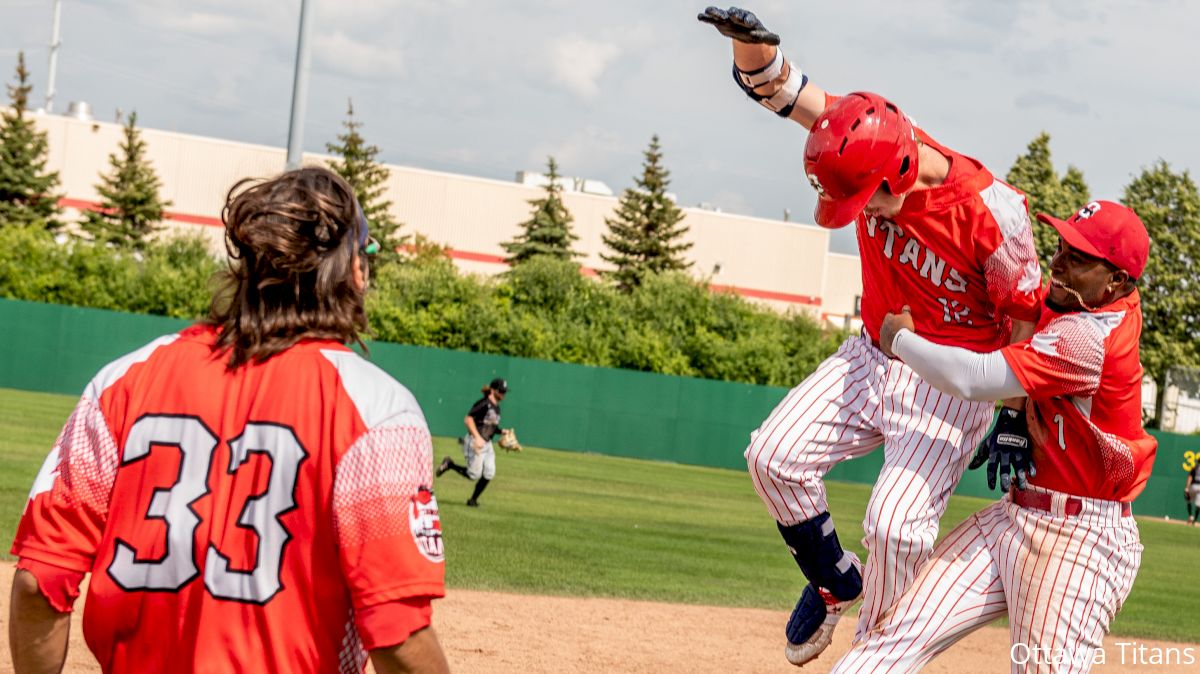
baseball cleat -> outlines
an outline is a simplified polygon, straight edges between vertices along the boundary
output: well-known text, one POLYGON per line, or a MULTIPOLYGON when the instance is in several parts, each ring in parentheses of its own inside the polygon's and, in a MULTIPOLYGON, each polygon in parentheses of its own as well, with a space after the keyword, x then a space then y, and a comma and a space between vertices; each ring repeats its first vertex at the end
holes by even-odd
POLYGON ((472 498, 466 502, 466 506, 473 507, 479 507, 479 505, 476 499, 472 498))
POLYGON ((801 666, 816 658, 830 645, 835 627, 842 614, 861 598, 861 593, 852 599, 840 601, 824 588, 817 588, 811 584, 806 587, 793 612, 787 626, 788 643, 784 654, 792 665, 801 666))
POLYGON ((440 477, 450 468, 452 461, 450 457, 444 457, 436 471, 436 476, 440 477))

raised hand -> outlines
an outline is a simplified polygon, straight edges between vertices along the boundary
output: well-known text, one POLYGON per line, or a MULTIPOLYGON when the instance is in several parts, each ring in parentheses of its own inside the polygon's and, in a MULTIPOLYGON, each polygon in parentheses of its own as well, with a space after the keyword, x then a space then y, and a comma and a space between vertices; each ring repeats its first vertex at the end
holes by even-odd
POLYGON ((753 44, 779 45, 780 39, 778 35, 766 29, 762 23, 752 12, 736 7, 731 7, 727 10, 723 10, 717 7, 710 6, 697 16, 698 20, 713 25, 722 35, 741 42, 753 44))

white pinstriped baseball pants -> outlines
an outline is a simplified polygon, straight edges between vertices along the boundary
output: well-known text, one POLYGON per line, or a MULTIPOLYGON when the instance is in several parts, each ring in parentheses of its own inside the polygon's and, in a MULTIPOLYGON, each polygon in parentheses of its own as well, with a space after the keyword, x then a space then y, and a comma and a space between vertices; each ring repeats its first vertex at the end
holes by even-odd
POLYGON ((931 555, 937 535, 938 523, 973 451, 988 429, 994 404, 963 401, 933 389, 901 361, 889 359, 864 337, 852 337, 785 398, 753 434, 745 455, 754 486, 773 517, 784 526, 807 521, 827 510, 823 476, 838 462, 865 455, 883 443, 884 461, 865 513, 863 543, 870 553, 863 569, 864 592, 857 634, 864 635, 911 584, 919 567, 931 555))
MULTIPOLYGON (((1120 516, 1120 504, 1085 498, 1082 514, 1071 516, 1018 507, 1007 496, 969 518, 945 537, 910 589, 899 600, 894 610, 885 616, 879 628, 857 642, 831 671, 844 674, 917 672, 931 659, 971 632, 1006 613, 1010 617, 1011 673, 1051 672, 1061 674, 1089 671, 1110 623, 1129 594, 1141 560, 1142 547, 1134 518, 1120 516)), ((1066 495, 1056 495, 1055 503, 1060 509, 1066 495)))

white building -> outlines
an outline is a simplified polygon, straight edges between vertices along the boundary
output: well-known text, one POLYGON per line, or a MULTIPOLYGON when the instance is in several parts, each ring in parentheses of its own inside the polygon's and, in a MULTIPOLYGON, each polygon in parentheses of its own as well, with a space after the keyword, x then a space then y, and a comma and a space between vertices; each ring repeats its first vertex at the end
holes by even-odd
MULTIPOLYGON (((714 289, 731 291, 778 308, 804 310, 839 327, 850 324, 862 289, 858 257, 829 252, 830 231, 813 225, 735 215, 702 208, 684 208, 694 273, 708 278, 714 289)), ((529 201, 543 194, 544 175, 521 171, 516 182, 508 182, 392 165, 387 197, 393 201, 393 213, 409 233, 418 232, 447 247, 449 256, 465 271, 490 274, 506 270, 501 243, 513 239, 530 213, 529 201)), ((149 158, 163 182, 162 196, 172 202, 167 214, 170 226, 198 230, 211 239, 214 250, 223 251, 220 212, 229 188, 242 177, 270 177, 284 169, 285 149, 142 128, 149 158)), ((49 169, 60 173, 67 208, 90 208, 99 201, 94 187, 121 138, 121 125, 63 116, 38 115, 34 117, 49 139, 49 169)), ((603 219, 614 211, 618 198, 611 187, 594 180, 563 178, 563 201, 573 216, 585 272, 603 268, 601 234, 607 230, 603 219)), ((305 155, 305 163, 324 163, 324 155, 305 155)))

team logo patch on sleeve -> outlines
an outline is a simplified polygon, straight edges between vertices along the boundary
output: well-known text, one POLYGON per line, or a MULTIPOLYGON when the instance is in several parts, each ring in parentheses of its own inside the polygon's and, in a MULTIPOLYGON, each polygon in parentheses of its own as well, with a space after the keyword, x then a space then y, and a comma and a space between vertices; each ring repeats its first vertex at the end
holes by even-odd
POLYGON ((422 486, 412 500, 410 505, 409 516, 411 532, 417 548, 425 558, 432 562, 439 563, 444 561, 444 547, 437 503, 433 491, 428 487, 422 486))

